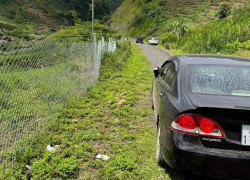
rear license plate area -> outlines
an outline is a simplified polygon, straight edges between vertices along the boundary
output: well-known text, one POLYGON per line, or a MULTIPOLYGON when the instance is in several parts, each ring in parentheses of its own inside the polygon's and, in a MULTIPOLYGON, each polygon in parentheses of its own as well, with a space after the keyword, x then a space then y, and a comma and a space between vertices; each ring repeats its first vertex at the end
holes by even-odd
POLYGON ((250 125, 242 125, 241 141, 241 144, 245 146, 250 146, 250 125))

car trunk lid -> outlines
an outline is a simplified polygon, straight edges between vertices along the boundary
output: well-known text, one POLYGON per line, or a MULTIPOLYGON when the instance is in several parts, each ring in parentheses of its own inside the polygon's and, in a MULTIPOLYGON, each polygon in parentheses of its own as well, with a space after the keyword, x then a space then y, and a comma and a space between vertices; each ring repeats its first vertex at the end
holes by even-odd
POLYGON ((190 110, 189 112, 202 115, 215 121, 220 125, 223 130, 226 138, 220 142, 221 141, 214 141, 210 138, 201 138, 201 142, 205 147, 225 149, 231 150, 235 150, 250 151, 250 146, 242 145, 242 125, 250 125, 250 98, 246 97, 239 97, 217 96, 193 95, 188 97, 193 104, 195 108, 194 110, 190 110))
POLYGON ((235 109, 239 109, 250 110, 250 97, 232 96, 220 96, 212 95, 194 94, 189 94, 189 98, 195 108, 203 107, 218 108, 235 109))
POLYGON ((232 109, 225 108, 205 107, 199 107, 194 110, 190 110, 189 112, 194 114, 198 114, 206 117, 211 119, 219 124, 223 131, 225 135, 225 139, 221 141, 215 141, 214 138, 207 138, 201 137, 201 142, 205 147, 214 148, 233 150, 235 150, 250 151, 250 146, 248 146, 242 145, 241 141, 242 135, 242 125, 250 125, 250 110, 236 108, 232 109))

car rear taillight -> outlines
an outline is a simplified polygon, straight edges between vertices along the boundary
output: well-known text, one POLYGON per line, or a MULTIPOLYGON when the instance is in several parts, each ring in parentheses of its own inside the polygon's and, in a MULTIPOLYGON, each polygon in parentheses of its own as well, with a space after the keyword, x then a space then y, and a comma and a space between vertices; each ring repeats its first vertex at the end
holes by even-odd
POLYGON ((221 128, 217 122, 215 122, 212 120, 203 116, 194 114, 183 114, 179 116, 172 122, 171 127, 173 130, 184 133, 196 135, 213 137, 218 138, 223 138, 225 137, 223 132, 221 128))

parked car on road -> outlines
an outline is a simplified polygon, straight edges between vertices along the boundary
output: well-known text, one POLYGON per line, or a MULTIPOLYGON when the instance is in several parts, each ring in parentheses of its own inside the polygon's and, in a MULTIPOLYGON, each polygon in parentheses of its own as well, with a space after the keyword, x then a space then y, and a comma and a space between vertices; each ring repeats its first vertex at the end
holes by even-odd
POLYGON ((159 43, 159 39, 155 37, 151 37, 153 38, 149 39, 148 44, 151 45, 158 45, 159 43))
POLYGON ((250 179, 250 173, 249 169, 250 161, 250 59, 246 58, 227 56, 199 55, 172 56, 161 67, 154 70, 155 77, 152 84, 153 107, 157 124, 157 149, 156 153, 158 165, 162 165, 166 164, 173 168, 188 172, 211 176, 231 178, 250 179))
POLYGON ((137 37, 136 39, 136 43, 142 43, 143 45, 143 38, 141 37, 137 37))

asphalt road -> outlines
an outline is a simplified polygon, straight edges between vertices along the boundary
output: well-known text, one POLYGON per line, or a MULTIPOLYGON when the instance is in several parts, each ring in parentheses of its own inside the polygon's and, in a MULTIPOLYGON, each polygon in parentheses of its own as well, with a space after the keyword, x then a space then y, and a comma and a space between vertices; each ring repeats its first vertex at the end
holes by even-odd
MULTIPOLYGON (((143 50, 145 54, 148 58, 150 60, 152 69, 154 69, 156 67, 160 67, 170 56, 170 54, 161 49, 157 48, 157 46, 150 45, 144 44, 138 44, 140 43, 136 44, 143 50)), ((135 43, 135 41, 134 39, 130 39, 131 42, 135 43)))

